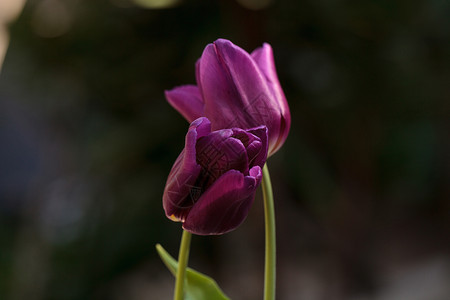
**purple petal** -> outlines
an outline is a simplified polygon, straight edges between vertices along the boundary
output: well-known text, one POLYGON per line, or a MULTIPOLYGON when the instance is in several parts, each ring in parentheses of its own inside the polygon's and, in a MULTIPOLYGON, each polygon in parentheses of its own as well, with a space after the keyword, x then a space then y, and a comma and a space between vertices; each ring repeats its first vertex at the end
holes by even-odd
POLYGON ((286 99, 283 91, 279 82, 275 66, 272 48, 268 43, 264 43, 262 47, 255 49, 251 54, 252 57, 265 77, 266 80, 272 92, 275 99, 277 99, 280 106, 282 110, 288 110, 286 99))
POLYGON ((276 141, 271 140, 269 154, 272 154, 278 150, 283 144, 287 137, 290 127, 291 119, 290 112, 286 98, 279 82, 275 66, 272 48, 268 43, 264 43, 262 47, 254 50, 251 55, 254 60, 258 65, 262 73, 263 73, 274 98, 278 103, 281 119, 278 133, 274 133, 277 137, 276 141))
POLYGON ((258 166, 261 168, 263 167, 267 159, 268 153, 268 131, 266 126, 261 126, 253 128, 247 130, 247 132, 252 134, 259 138, 261 145, 257 147, 261 147, 260 151, 259 152, 254 158, 251 165, 254 166, 258 166))
POLYGON ((261 171, 259 167, 255 167, 250 170, 251 176, 244 176, 241 172, 234 170, 230 170, 222 176, 200 197, 198 201, 188 214, 183 225, 184 229, 195 234, 202 235, 216 235, 228 232, 238 227, 245 219, 254 200, 255 191, 261 180, 261 171))
POLYGON ((233 133, 233 137, 238 139, 241 141, 245 148, 247 154, 248 162, 249 166, 252 165, 255 158, 258 155, 262 148, 260 139, 256 136, 250 133, 245 130, 238 128, 234 128, 232 129, 233 133))
POLYGON ((183 221, 190 208, 192 207, 196 200, 191 193, 192 187, 194 187, 199 175, 201 171, 201 166, 196 163, 196 143, 198 139, 210 133, 211 129, 211 124, 207 118, 199 118, 190 125, 185 141, 185 147, 176 160, 171 170, 167 180, 163 196, 163 206, 166 213, 166 216, 175 221, 183 221))
POLYGON ((224 128, 231 128, 236 127, 245 129, 274 123, 273 108, 274 103, 271 96, 271 92, 268 87, 264 76, 257 65, 248 53, 226 40, 219 39, 214 43, 207 46, 204 51, 200 61, 198 75, 200 83, 202 96, 205 102, 205 116, 210 117, 213 121, 213 130, 224 128))
POLYGON ((197 134, 197 139, 198 139, 207 135, 212 132, 211 131, 211 123, 209 119, 205 117, 199 117, 199 118, 193 121, 190 125, 188 132, 192 130, 196 132, 197 134))
POLYGON ((253 166, 249 171, 249 176, 255 179, 256 188, 257 187, 258 187, 261 182, 262 178, 262 168, 261 168, 258 166, 253 166))
POLYGON ((201 57, 197 72, 198 82, 204 101, 204 115, 213 120, 212 126, 213 130, 237 127, 246 129, 262 125, 266 125, 268 129, 269 143, 269 155, 274 153, 282 144, 286 138, 290 125, 290 117, 287 105, 279 105, 286 100, 278 100, 275 96, 283 95, 280 87, 275 84, 279 81, 274 82, 272 77, 268 81, 268 76, 265 72, 270 70, 268 62, 264 60, 271 52, 271 48, 266 47, 255 53, 256 60, 242 49, 226 40, 220 39, 206 47, 201 57), (258 63, 262 64, 265 68, 260 68, 258 63))
POLYGON ((193 85, 183 85, 185 86, 180 86, 168 91, 165 91, 166 98, 170 104, 190 122, 191 122, 203 115, 203 111, 204 105, 200 92, 197 86, 193 85))
POLYGON ((232 138, 233 130, 229 129, 214 131, 208 135, 198 139, 196 147, 197 155, 197 162, 202 168, 203 182, 200 184, 206 189, 216 180, 229 170, 233 169, 241 172, 245 174, 248 172, 248 162, 246 150, 244 146, 240 140, 233 137, 232 138))

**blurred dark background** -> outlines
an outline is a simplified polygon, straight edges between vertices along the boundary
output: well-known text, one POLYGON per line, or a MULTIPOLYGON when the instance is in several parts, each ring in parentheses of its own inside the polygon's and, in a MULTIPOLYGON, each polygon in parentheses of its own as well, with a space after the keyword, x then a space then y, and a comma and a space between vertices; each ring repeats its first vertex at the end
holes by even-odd
MULTIPOLYGON (((165 218, 161 203, 166 176, 183 145, 188 123, 168 105, 162 92, 177 85, 195 82, 194 65, 206 45, 221 36, 250 51, 267 41, 273 46, 278 73, 291 108, 292 128, 285 146, 269 160, 275 193, 278 237, 278 299, 325 300, 450 300, 450 2, 446 0, 399 1, 267 0, 231 0, 213 1, 191 0, 30 0, 9 27, 10 40, 0 77, 0 299, 72 300, 85 299, 171 299, 174 280, 157 257, 154 246, 159 242, 173 255, 177 254, 181 231, 180 225, 165 218)), ((232 299, 262 299, 264 242, 262 201, 259 193, 249 216, 239 229, 223 236, 193 237, 190 266, 213 277, 232 299)))

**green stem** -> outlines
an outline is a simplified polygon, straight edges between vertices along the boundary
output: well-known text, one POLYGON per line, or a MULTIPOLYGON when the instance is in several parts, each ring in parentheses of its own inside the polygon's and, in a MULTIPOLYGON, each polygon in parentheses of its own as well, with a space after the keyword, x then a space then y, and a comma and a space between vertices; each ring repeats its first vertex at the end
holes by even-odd
POLYGON ((174 300, 184 300, 184 287, 186 270, 188 262, 191 237, 191 233, 187 232, 188 231, 183 230, 178 259, 178 267, 176 276, 176 280, 174 294, 174 300))
POLYGON ((267 164, 263 167, 263 174, 262 185, 264 202, 265 224, 265 265, 264 288, 264 300, 275 300, 276 280, 276 240, 275 217, 274 205, 272 187, 267 164))

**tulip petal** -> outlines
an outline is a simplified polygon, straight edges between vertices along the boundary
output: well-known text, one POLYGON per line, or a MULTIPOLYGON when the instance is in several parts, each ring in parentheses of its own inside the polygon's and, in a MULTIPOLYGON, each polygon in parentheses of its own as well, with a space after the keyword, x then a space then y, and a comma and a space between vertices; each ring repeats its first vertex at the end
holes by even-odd
POLYGON ((240 140, 243 144, 246 150, 248 161, 249 166, 252 165, 255 158, 260 152, 262 147, 260 139, 256 136, 250 133, 245 130, 237 128, 233 128, 233 137, 234 137, 240 140))
POLYGON ((192 207, 183 224, 184 229, 195 234, 204 235, 222 234, 230 231, 238 227, 245 219, 254 200, 254 193, 261 180, 261 168, 255 167, 250 170, 250 176, 244 176, 241 172, 234 170, 230 170, 220 177, 199 199, 194 207, 192 207))
MULTIPOLYGON (((220 39, 205 48, 199 63, 197 74, 199 87, 205 103, 204 110, 204 115, 213 120, 212 126, 213 130, 236 127, 246 129, 262 125, 266 125, 268 129, 269 147, 269 155, 273 154, 282 144, 286 138, 290 125, 290 117, 287 105, 279 105, 287 101, 278 99, 274 96, 282 92, 281 87, 274 87, 274 81, 268 81, 267 76, 250 54, 227 40, 220 39)), ((255 57, 261 61, 271 53, 271 49, 266 47, 269 51, 256 52, 255 57)), ((270 66, 267 61, 265 70, 270 70, 270 66)))
POLYGON ((286 98, 279 82, 275 66, 272 47, 265 42, 262 47, 255 49, 251 54, 252 57, 257 64, 264 75, 274 98, 278 101, 278 105, 280 110, 280 117, 281 117, 279 129, 279 133, 274 134, 279 138, 275 142, 271 140, 269 153, 272 154, 278 150, 283 144, 287 137, 290 128, 291 120, 290 112, 286 98))
POLYGON ((263 125, 269 126, 275 123, 273 108, 276 104, 272 98, 264 76, 257 65, 248 53, 226 40, 219 39, 205 48, 200 61, 198 74, 202 96, 205 102, 205 116, 209 117, 213 122, 212 126, 213 130, 237 127, 245 129, 263 125))
POLYGON ((181 114, 187 119, 189 123, 202 116, 203 114, 204 104, 199 90, 197 86, 193 85, 183 85, 185 86, 180 86, 168 91, 165 91, 166 98, 171 105, 181 114))
POLYGON ((249 171, 249 176, 255 178, 256 183, 256 187, 258 187, 261 182, 262 178, 262 168, 261 168, 258 166, 253 166, 249 171))
POLYGON ((176 221, 183 221, 190 208, 194 205, 200 193, 195 192, 199 190, 196 186, 196 182, 201 171, 201 166, 196 163, 196 145, 197 139, 210 133, 211 129, 211 124, 207 118, 199 118, 191 124, 185 139, 185 147, 178 157, 171 170, 167 180, 163 196, 163 206, 167 217, 176 221))
POLYGON ((262 169, 267 159, 268 153, 268 131, 266 126, 258 126, 260 127, 251 128, 246 131, 254 135, 260 139, 261 145, 258 147, 262 147, 261 148, 257 156, 253 159, 252 164, 254 166, 258 166, 262 169))
POLYGON ((221 130, 215 131, 208 135, 198 139, 196 147, 198 164, 202 166, 202 177, 201 184, 206 189, 216 180, 229 170, 232 169, 239 171, 245 174, 248 172, 248 162, 246 150, 242 142, 232 136, 234 130, 228 129, 221 130))
POLYGON ((274 99, 279 100, 279 104, 283 106, 281 107, 283 110, 287 107, 283 107, 285 103, 287 104, 285 96, 280 84, 278 78, 275 66, 272 48, 268 43, 264 43, 262 47, 255 49, 251 54, 251 56, 254 60, 258 66, 260 70, 264 75, 269 86, 273 94, 274 99))

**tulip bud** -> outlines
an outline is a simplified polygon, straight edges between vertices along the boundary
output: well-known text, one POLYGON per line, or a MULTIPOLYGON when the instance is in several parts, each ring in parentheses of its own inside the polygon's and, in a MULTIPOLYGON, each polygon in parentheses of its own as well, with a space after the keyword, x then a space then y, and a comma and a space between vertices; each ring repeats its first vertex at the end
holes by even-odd
POLYGON ((253 202, 256 189, 260 184, 262 177, 261 170, 267 158, 267 128, 263 126, 245 130, 237 128, 225 129, 211 131, 211 122, 206 118, 202 117, 192 122, 186 136, 185 147, 175 162, 169 175, 163 195, 163 204, 167 217, 175 221, 182 221, 184 229, 195 234, 203 235, 222 234, 235 229, 244 221, 253 202))

